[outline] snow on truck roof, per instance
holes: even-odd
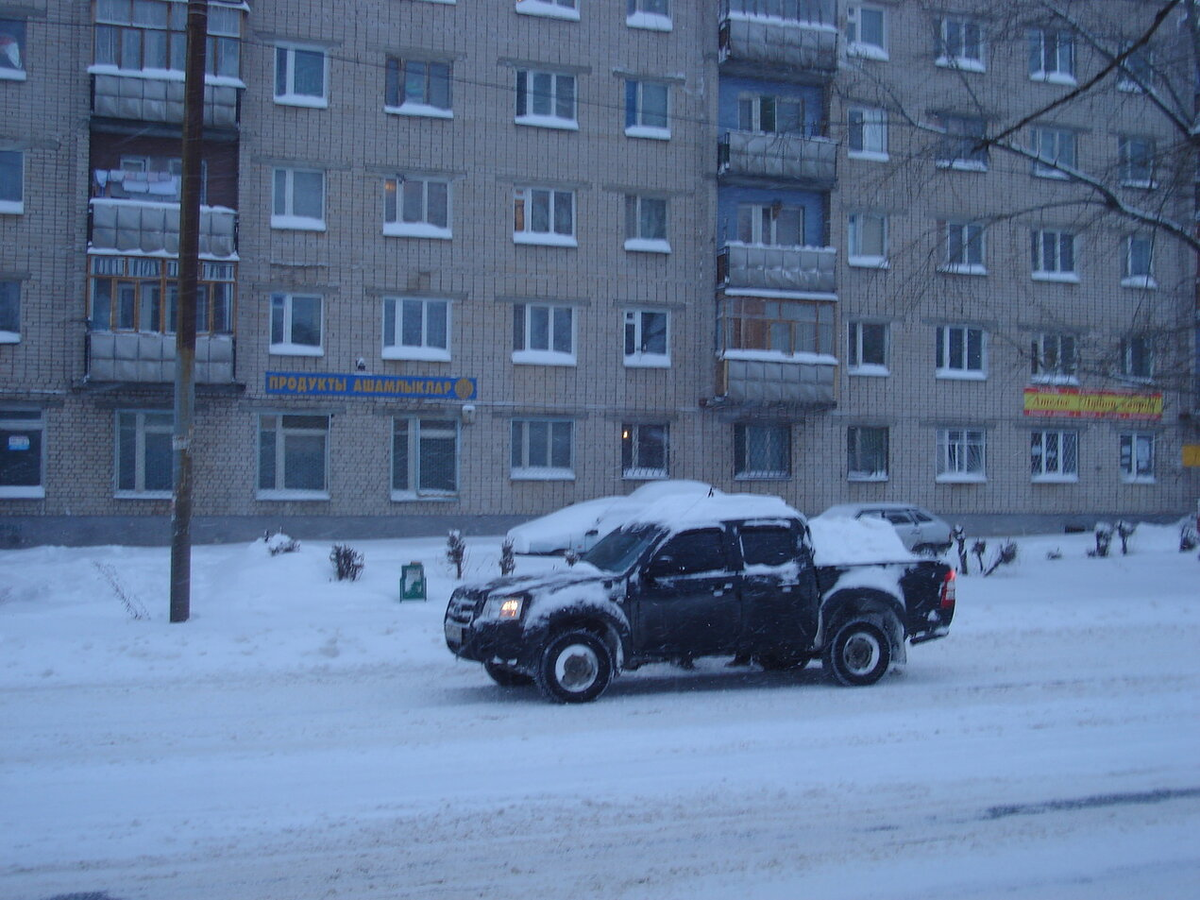
[[[745,494],[717,494],[713,496],[680,495],[665,497],[635,513],[625,524],[646,524],[661,525],[674,530],[714,525],[730,520],[795,518],[804,519],[800,512],[776,496]]]

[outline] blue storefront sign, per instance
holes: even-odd
[[[268,394],[294,396],[342,396],[372,398],[439,399],[464,401],[475,398],[477,389],[476,379],[463,377],[420,377],[355,374],[310,374],[275,372],[266,372],[265,377],[265,389]]]

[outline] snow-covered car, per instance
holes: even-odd
[[[888,502],[886,503],[844,504],[832,506],[823,512],[819,518],[831,517],[862,519],[867,518],[878,518],[890,523],[907,549],[918,554],[942,554],[951,547],[951,527],[942,519],[922,507],[907,503]]]
[[[667,497],[694,495],[699,498],[721,493],[705,482],[679,479],[648,482],[625,496],[608,496],[577,503],[513,527],[507,534],[515,552],[521,554],[556,554],[571,550],[580,553],[585,552],[606,535],[647,508]]]

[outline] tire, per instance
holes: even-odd
[[[838,682],[847,686],[864,686],[874,684],[886,673],[891,661],[891,648],[889,638],[880,626],[864,619],[853,619],[840,626],[827,646],[824,655],[824,665],[828,674]]]
[[[595,700],[608,686],[613,676],[612,652],[600,638],[588,631],[576,630],[559,633],[551,637],[542,651],[535,675],[537,685],[545,697],[553,702],[568,703],[581,703]]]
[[[766,671],[798,671],[804,668],[812,658],[810,654],[799,651],[783,651],[774,653],[760,654],[755,657],[760,667]]]
[[[487,673],[498,686],[505,687],[520,687],[531,686],[535,680],[530,676],[493,661],[488,661],[483,664]]]

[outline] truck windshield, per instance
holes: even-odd
[[[624,573],[633,565],[644,550],[661,532],[656,526],[641,526],[632,528],[623,528],[607,535],[583,555],[581,559],[602,571],[618,574]]]

